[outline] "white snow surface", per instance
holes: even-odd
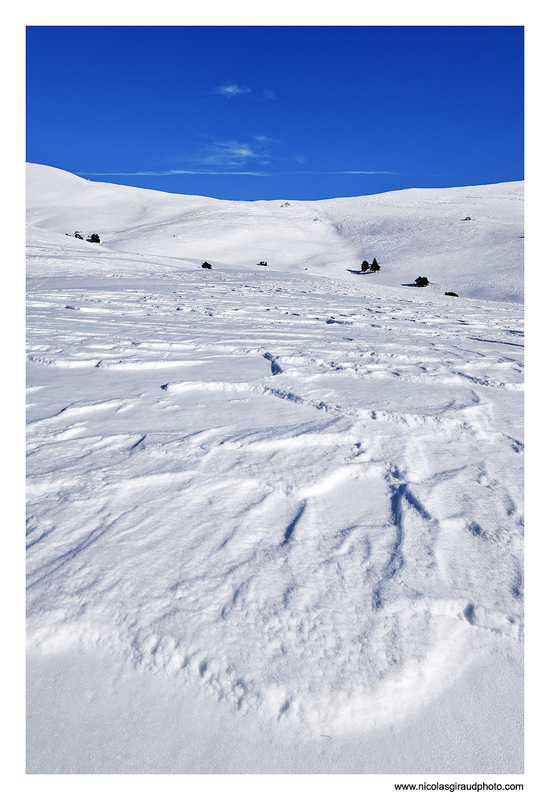
[[[311,202],[283,201],[233,202],[94,183],[54,168],[31,164],[28,168],[28,520],[29,772],[274,773],[522,773],[523,320],[523,183],[422,190]],[[360,275],[361,260],[376,257],[382,270]],[[429,277],[430,287],[413,286],[418,275]],[[101,245],[84,240],[98,232]]]

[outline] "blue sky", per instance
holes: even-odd
[[[225,199],[314,199],[363,195],[411,187],[445,187],[523,180],[523,28],[518,26],[342,26],[144,26],[136,27],[32,26],[27,29],[27,161],[58,167],[94,180]]]

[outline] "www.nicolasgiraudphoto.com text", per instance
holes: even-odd
[[[493,790],[500,791],[506,791],[523,790],[523,784],[519,783],[504,784],[493,782],[494,783],[476,782],[470,783],[461,783],[457,782],[449,783],[430,782],[394,784],[395,790],[431,790],[448,791],[452,792],[457,791],[489,791]]]

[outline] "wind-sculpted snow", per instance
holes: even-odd
[[[400,717],[438,694],[471,663],[497,650],[517,659],[522,626],[522,325],[521,306],[433,296],[417,289],[371,288],[359,283],[228,269],[207,275],[198,269],[150,281],[99,277],[114,255],[89,260],[87,278],[39,278],[39,260],[29,281],[28,587],[30,645],[47,652],[75,646],[99,647],[146,670],[158,671],[211,694],[236,711],[315,731],[362,729]]]

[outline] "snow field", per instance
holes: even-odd
[[[89,181],[60,170],[35,164],[27,164],[27,224],[42,229],[44,244],[54,245],[54,231],[65,237],[61,247],[70,246],[81,270],[91,249],[87,242],[71,239],[75,230],[82,230],[84,235],[98,233],[104,246],[95,248],[101,258],[108,247],[106,270],[115,264],[135,278],[138,260],[141,274],[151,271],[146,266],[162,255],[165,267],[181,269],[182,259],[196,266],[206,260],[215,267],[239,265],[251,270],[263,260],[271,270],[303,276],[304,272],[335,279],[356,281],[362,260],[377,258],[382,272],[362,275],[360,280],[378,287],[411,285],[419,275],[427,276],[438,292],[453,291],[463,296],[517,302],[523,302],[523,182],[445,189],[411,189],[370,196],[311,201],[270,201],[240,202],[165,193]],[[55,256],[50,267],[68,273]],[[113,261],[113,251],[120,253],[120,262]]]
[[[230,715],[307,742],[324,737],[357,737],[398,724],[413,726],[431,703],[441,703],[482,665],[508,663],[514,686],[522,672],[522,481],[522,305],[502,300],[445,297],[442,291],[379,284],[352,274],[337,278],[214,263],[213,271],[202,270],[190,259],[116,251],[29,228],[28,315],[28,574],[29,650],[32,661],[97,650],[117,664],[131,664],[139,673],[163,676],[182,689],[219,704]],[[520,771],[521,744],[516,711],[508,751],[509,771]],[[455,691],[451,717],[460,730],[461,713],[471,726],[468,697]],[[453,770],[460,761],[448,754],[439,762],[440,771]],[[484,756],[487,771],[500,760],[496,750]],[[389,771],[383,759],[373,770]]]

